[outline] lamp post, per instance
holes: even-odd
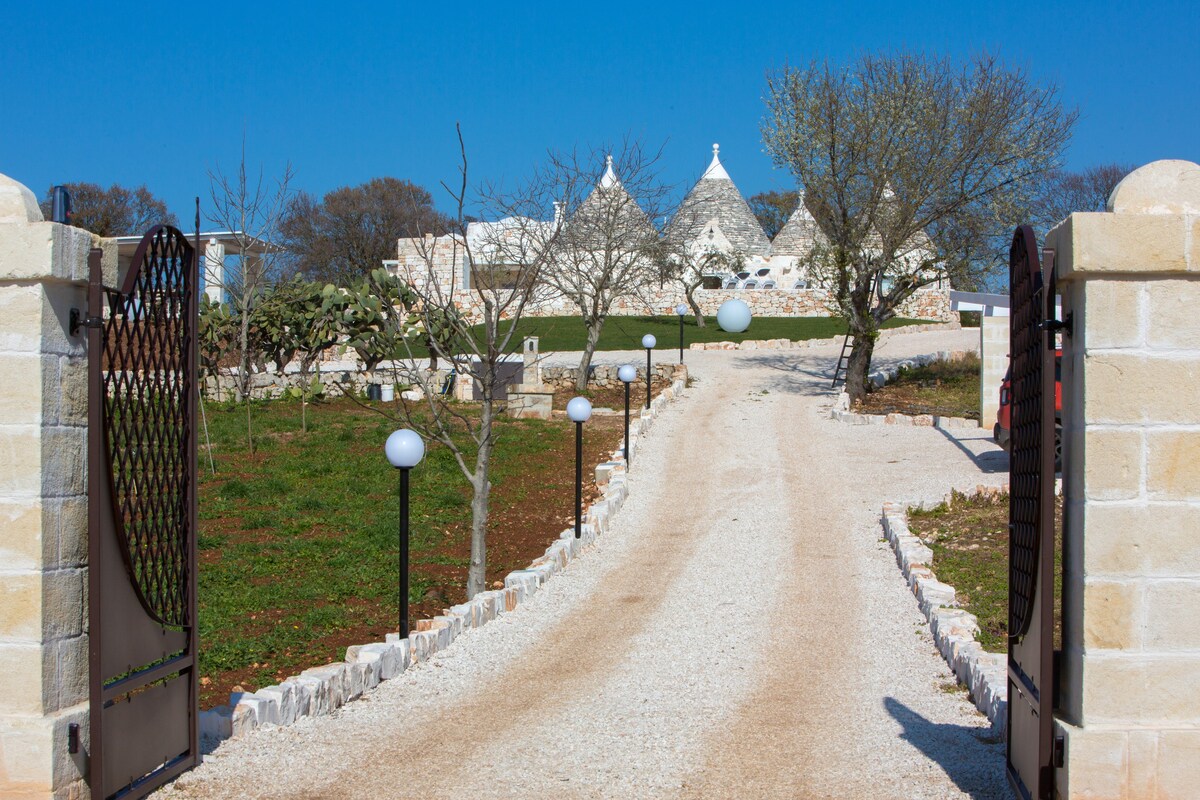
[[[651,368],[652,370],[651,357],[652,350],[656,345],[656,339],[654,335],[650,334],[645,334],[642,339],[642,345],[647,351],[646,395],[646,409],[649,409],[651,404]]]
[[[582,433],[583,423],[589,419],[592,411],[591,403],[585,397],[575,397],[567,403],[567,413],[569,418],[576,423],[576,484],[575,523],[575,538],[581,538],[582,484]]]
[[[626,462],[626,469],[629,470],[631,466],[631,456],[629,440],[630,385],[636,378],[636,369],[631,365],[626,364],[620,367],[618,371],[618,377],[624,383],[625,393],[624,424],[624,454]]]
[[[409,471],[421,461],[424,453],[424,442],[417,433],[408,429],[394,431],[385,442],[385,455],[392,466],[400,470],[399,509],[400,514],[398,566],[399,576],[399,621],[398,630],[401,640],[409,635],[408,613],[409,575]]]
[[[679,318],[679,340],[680,362],[682,364],[684,360],[684,318],[688,311],[687,305],[681,303],[676,306],[675,311]]]

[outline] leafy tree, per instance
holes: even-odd
[[[798,206],[799,196],[797,191],[779,191],[771,190],[754,195],[748,199],[748,205],[769,239],[774,239],[777,234],[781,230]]]
[[[100,236],[109,237],[142,234],[156,224],[178,225],[176,217],[168,211],[165,202],[153,195],[145,185],[131,189],[115,184],[106,189],[95,183],[78,182],[65,184],[72,201],[71,224]],[[51,214],[54,188],[50,187],[40,205],[44,216],[49,219]]]
[[[370,274],[386,259],[395,259],[398,239],[447,233],[453,221],[433,207],[432,197],[427,190],[411,182],[384,176],[355,187],[342,187],[327,193],[321,200],[301,191],[290,202],[280,230],[296,269],[311,279],[329,282],[354,281]]]
[[[828,286],[855,339],[847,370],[846,389],[853,401],[861,400],[880,327],[917,288],[960,276],[978,275],[998,267],[1004,250],[991,244],[1030,212],[1042,177],[1058,166],[1078,113],[1064,108],[1054,86],[1038,86],[1024,72],[1007,68],[994,57],[983,54],[962,65],[943,58],[901,53],[896,55],[866,55],[846,67],[818,61],[799,68],[786,67],[768,76],[764,141],[776,164],[792,170],[824,239],[814,253],[813,266]]]

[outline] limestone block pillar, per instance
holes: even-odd
[[[69,335],[70,309],[86,307],[87,254],[93,242],[87,231],[44,221],[33,194],[24,186],[0,174],[0,572],[0,796],[7,798],[81,797],[86,768],[88,667],[86,592],[87,531],[86,462],[87,389],[85,337]],[[80,753],[68,754],[68,725],[80,725]]]
[[[1074,313],[1074,336],[1064,338],[1063,400],[1067,510],[1064,537],[1064,649],[1059,728],[1065,739],[1065,769],[1058,771],[1059,791],[1065,798],[1194,798],[1200,790],[1200,165],[1162,160],[1136,170],[1113,191],[1107,213],[1075,213],[1049,233],[1046,245],[1055,251],[1065,313]]]
[[[219,303],[223,301],[224,287],[225,246],[213,238],[206,243],[204,254],[204,292],[212,302]]]
[[[1009,317],[989,316],[980,316],[980,359],[981,363],[980,398],[981,415],[980,426],[987,430],[991,431],[996,422],[999,405],[999,390],[1009,362]]]

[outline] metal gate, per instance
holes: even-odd
[[[1026,225],[1016,230],[1010,252],[1010,282],[1011,302],[1010,335],[1011,401],[1009,599],[1007,768],[1010,785],[1020,798],[1052,798],[1054,789],[1053,737],[1053,644],[1055,348],[1053,325],[1054,297],[1044,281],[1033,231]]]
[[[195,248],[174,227],[156,226],[143,237],[120,289],[105,288],[99,250],[90,256],[88,339],[89,367],[89,604],[90,738],[89,781],[93,798],[140,797],[198,763],[198,739],[195,522],[196,516],[196,340],[198,266]]]

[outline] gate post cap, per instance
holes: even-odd
[[[1139,214],[1200,214],[1200,165],[1186,160],[1158,160],[1136,169],[1119,182],[1108,199],[1107,210],[1116,213]]]
[[[44,218],[35,195],[30,189],[23,184],[5,175],[0,174],[0,223],[22,222],[20,223],[43,222]]]

